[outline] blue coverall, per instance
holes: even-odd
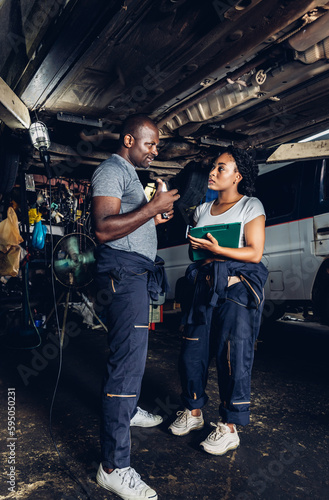
[[[259,332],[264,299],[264,287],[268,273],[263,263],[244,263],[228,260],[226,261],[215,261],[202,266],[200,261],[190,265],[186,273],[186,278],[195,285],[193,301],[184,334],[179,366],[182,386],[182,400],[187,409],[200,409],[206,404],[208,397],[205,392],[208,376],[210,333],[214,334],[216,345],[216,358],[220,399],[219,413],[224,422],[245,425],[249,423],[250,413],[250,399],[251,373],[254,355],[254,344]],[[228,287],[228,276],[239,276],[240,281]]]
[[[162,260],[158,256],[155,262],[140,254],[116,250],[101,244],[96,250],[96,280],[99,290],[99,298],[106,309],[110,351],[103,383],[102,398],[101,447],[103,466],[111,469],[128,467],[130,463],[130,421],[136,412],[145,365],[147,352],[150,296],[153,300],[158,300],[158,294],[166,292],[167,282]]]

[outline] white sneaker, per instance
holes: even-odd
[[[178,411],[176,420],[169,426],[169,430],[175,435],[182,436],[187,435],[190,431],[200,429],[204,427],[204,422],[202,410],[200,416],[193,416],[190,410],[186,409],[183,411]]]
[[[158,498],[157,493],[141,480],[140,476],[133,468],[129,467],[118,469],[114,469],[112,473],[108,474],[103,470],[102,464],[100,464],[96,478],[97,483],[104,488],[116,494],[124,500],[148,499],[157,500]]]
[[[137,412],[131,420],[130,422],[130,426],[149,427],[153,427],[158,425],[163,422],[163,418],[159,415],[155,415],[150,413],[145,410],[144,410],[139,407],[137,407]]]
[[[218,424],[210,423],[215,428],[208,436],[200,445],[205,451],[211,454],[218,455],[224,455],[227,451],[235,449],[240,445],[240,441],[235,424],[234,427],[234,431],[232,434],[230,427],[224,423],[218,422]]]

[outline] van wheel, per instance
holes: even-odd
[[[329,258],[323,262],[315,280],[314,285],[312,292],[312,302],[314,314],[318,318],[320,322],[326,325],[329,325]]]
[[[327,287],[327,288],[320,293],[318,294],[313,294],[316,296],[316,300],[313,299],[313,310],[315,315],[321,323],[325,325],[329,325],[329,283]]]
[[[329,327],[329,294],[327,291],[326,297],[325,295],[323,303],[324,302],[323,306],[320,311],[319,318],[320,316],[320,322],[325,325],[328,325]]]

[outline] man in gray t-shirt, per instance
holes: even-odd
[[[140,182],[138,176],[134,167],[118,154],[113,154],[110,158],[102,163],[96,170],[92,178],[93,197],[101,196],[114,197],[121,201],[119,214],[123,214],[131,212],[143,206],[147,203],[147,199],[143,187]],[[155,225],[155,220],[152,218],[129,234],[118,239],[104,243],[112,248],[129,252],[133,251],[141,254],[149,258],[154,261],[156,255],[157,245],[157,241]]]
[[[152,427],[161,423],[162,418],[142,410],[137,406],[147,353],[149,301],[148,287],[154,277],[159,275],[159,266],[155,263],[157,243],[155,225],[169,221],[173,216],[173,204],[179,197],[177,190],[163,191],[164,183],[158,178],[158,189],[149,203],[136,173],[135,167],[147,168],[158,153],[159,134],[155,123],[148,117],[141,115],[129,116],[124,125],[118,151],[97,168],[92,178],[92,212],[96,238],[99,243],[96,253],[96,281],[108,299],[106,304],[108,323],[110,352],[103,384],[101,438],[102,460],[97,473],[98,484],[124,498],[158,499],[156,492],[145,484],[130,466],[130,426]],[[162,217],[163,212],[167,214],[167,218]]]

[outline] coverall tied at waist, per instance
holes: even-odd
[[[150,297],[154,300],[158,300],[158,295],[167,291],[168,285],[162,259],[157,258],[155,262],[137,253],[112,249],[106,245],[100,245],[96,250],[96,281],[99,287],[98,302],[106,309],[110,351],[103,383],[102,397],[103,415],[101,427],[101,437],[102,459],[103,466],[110,468],[122,468],[130,466],[130,420],[134,416],[140,393],[141,383],[144,372],[147,352],[148,336],[149,309]]]
[[[219,391],[221,401],[219,412],[224,422],[246,425],[249,421],[251,371],[254,357],[254,343],[258,336],[264,302],[264,286],[269,272],[262,263],[246,263],[230,260],[216,261],[203,265],[201,261],[191,264],[186,271],[186,278],[190,284],[194,284],[194,294],[185,329],[180,360],[180,373],[183,391],[182,396],[183,403],[189,410],[202,408],[208,400],[205,390],[207,385],[210,343],[210,335],[214,343],[217,367]],[[228,278],[234,276],[240,279],[232,285],[228,287]]]
[[[151,299],[155,301],[158,300],[158,296],[165,293],[169,290],[169,285],[164,267],[164,261],[157,255],[155,261],[135,252],[128,252],[114,249],[104,244],[98,246],[95,251],[96,263],[96,271],[98,279],[102,279],[102,277],[110,275],[114,282],[118,283],[128,276],[148,273],[147,288]]]

